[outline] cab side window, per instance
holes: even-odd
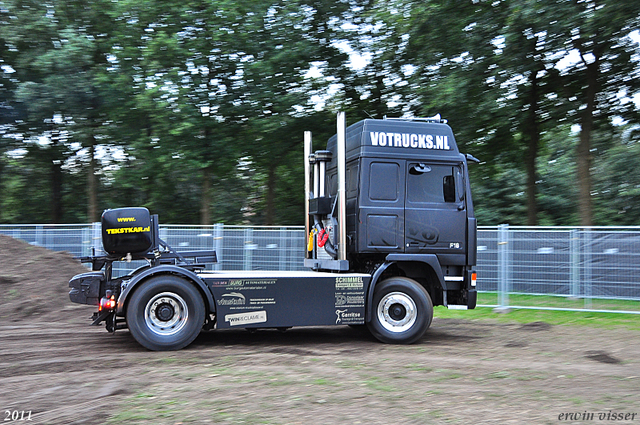
[[[409,164],[409,170],[407,178],[407,201],[414,203],[455,203],[457,198],[455,176],[460,176],[460,172],[456,173],[457,167],[442,165],[429,165],[421,163]]]

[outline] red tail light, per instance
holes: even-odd
[[[115,309],[116,305],[115,295],[111,295],[111,297],[109,298],[104,297],[100,299],[99,311],[106,310],[111,310]]]

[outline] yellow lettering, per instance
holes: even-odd
[[[150,232],[150,226],[146,226],[148,227],[128,227],[118,228],[106,229],[107,234],[113,235],[111,234],[133,233],[139,233]]]
[[[134,222],[137,220],[133,217],[120,217],[122,218],[117,218],[117,221],[120,222]]]

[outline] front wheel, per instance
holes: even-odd
[[[392,277],[381,282],[376,286],[373,299],[372,320],[367,324],[370,331],[377,339],[385,343],[410,344],[422,337],[431,324],[433,313],[433,305],[430,297],[426,289],[414,280],[403,277]]]
[[[129,329],[134,338],[143,346],[153,351],[178,350],[187,346],[195,339],[203,327],[205,315],[204,302],[199,292],[194,285],[183,279],[168,274],[154,277],[143,283],[132,295],[126,310],[126,318]]]

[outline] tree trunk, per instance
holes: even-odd
[[[53,130],[51,135],[52,143],[52,147],[51,149],[53,153],[51,163],[51,193],[52,197],[51,210],[51,222],[54,224],[58,224],[62,222],[62,214],[63,210],[62,203],[62,180],[63,176],[62,171],[62,163],[59,145],[59,130]]]
[[[591,136],[593,125],[593,112],[595,108],[595,102],[597,90],[597,81],[599,61],[597,56],[595,61],[587,65],[586,78],[587,78],[586,101],[586,108],[582,111],[580,124],[581,128],[579,140],[577,148],[577,176],[579,188],[579,204],[580,224],[583,226],[593,226],[593,218],[591,192],[591,182],[590,169],[592,160],[591,153]]]
[[[97,222],[98,220],[97,182],[96,173],[96,167],[95,150],[96,142],[95,137],[91,134],[91,143],[89,147],[89,168],[87,172],[87,195],[88,203],[87,218],[90,223]]]
[[[208,225],[212,224],[211,219],[211,185],[212,167],[208,166],[202,169],[202,189],[201,198],[200,221],[200,225]]]
[[[266,208],[265,215],[265,225],[275,225],[275,198],[276,174],[276,164],[270,163],[268,171],[267,184]]]
[[[201,196],[200,219],[200,225],[210,225],[211,224],[211,180],[213,172],[213,167],[207,153],[201,158],[207,163],[202,169],[202,187]],[[202,131],[206,145],[209,146],[209,138],[211,134],[210,128],[205,125]]]
[[[531,83],[529,102],[529,110],[525,126],[528,140],[527,154],[525,160],[527,175],[527,222],[529,226],[537,226],[537,211],[536,188],[537,174],[536,165],[539,143],[539,132],[537,115],[538,113],[538,87],[537,70],[532,70],[530,78],[530,85]]]
[[[580,224],[583,226],[592,226],[592,221],[591,185],[590,172],[591,161],[590,146],[590,137],[591,129],[589,120],[583,119],[581,132],[577,148],[577,175],[579,190],[579,206]]]
[[[62,162],[56,158],[51,163],[51,222],[54,224],[62,223]],[[57,150],[55,146],[53,150]]]
[[[62,173],[61,164],[54,161],[52,164],[52,168],[51,172],[52,178],[51,182],[52,192],[52,224],[58,224],[62,222]]]

